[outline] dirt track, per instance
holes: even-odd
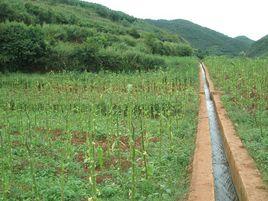
[[[220,93],[215,90],[206,68],[205,69],[206,75],[212,98],[215,105],[217,115],[221,129],[224,147],[228,162],[230,167],[232,178],[234,184],[240,201],[268,201],[268,191],[262,180],[259,172],[253,160],[249,155],[247,151],[244,147],[239,137],[235,133],[235,129],[224,108],[220,100]],[[211,146],[209,138],[209,127],[203,88],[203,81],[199,72],[200,86],[200,100],[199,121],[196,140],[196,148],[192,168],[192,175],[190,192],[188,200],[193,201],[210,201],[215,200],[214,189],[211,154]]]
[[[200,92],[199,96],[200,100],[197,131],[196,140],[196,147],[192,167],[192,173],[189,200],[190,201],[204,200],[209,201],[215,200],[214,191],[214,184],[212,172],[212,154],[210,138],[209,121],[207,112],[204,92],[202,74],[200,70],[199,74],[200,86]]]

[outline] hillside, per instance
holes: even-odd
[[[198,25],[186,20],[179,19],[177,20],[173,20],[169,21],[165,20],[145,20],[154,25],[167,30],[175,34],[178,34],[184,38],[189,41],[192,46],[202,51],[210,54],[219,55],[239,55],[240,52],[245,51],[249,48],[250,44],[248,40],[243,37],[241,41],[241,37],[237,39],[229,37],[225,35],[215,31],[202,26]]]
[[[251,39],[246,36],[238,36],[233,39],[235,39],[245,43],[246,44],[250,46],[255,42],[255,41]]]
[[[248,49],[247,55],[251,57],[255,57],[268,56],[268,35],[265,36],[259,40],[252,44],[252,45],[249,50]]]
[[[160,66],[165,66],[165,62],[162,56],[187,56],[192,54],[192,49],[184,40],[177,35],[169,33],[144,21],[120,12],[114,11],[101,5],[75,0],[2,0],[0,3],[0,71],[12,70],[31,71],[66,70],[84,70],[97,71],[101,69],[114,70],[136,70],[156,68]]]

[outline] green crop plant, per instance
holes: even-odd
[[[1,180],[0,195],[8,200],[31,200],[35,194],[40,194],[40,200],[85,200],[89,198],[101,200],[126,200],[130,198],[137,200],[181,200],[188,192],[189,174],[187,170],[193,152],[198,106],[198,72],[197,63],[194,58],[176,58],[166,57],[165,62],[171,67],[160,70],[115,73],[103,71],[97,73],[85,72],[70,72],[39,74],[26,74],[18,73],[0,74],[0,105],[1,163],[0,168],[5,170],[4,176]],[[30,153],[25,147],[25,138],[29,141]],[[33,174],[38,192],[34,191]],[[30,118],[30,130],[28,123],[27,113]],[[32,171],[29,165],[32,160]],[[160,155],[160,140],[161,142],[161,158]],[[25,164],[30,158],[29,163]]]
[[[98,159],[98,163],[101,169],[103,168],[104,164],[104,158],[103,151],[102,147],[98,147],[97,150]]]
[[[148,179],[149,175],[148,168],[148,154],[146,150],[146,146],[145,144],[146,142],[145,137],[146,131],[143,124],[144,124],[143,119],[143,110],[141,107],[140,123],[141,140],[141,145],[142,149],[141,150],[143,158],[144,170],[145,174],[145,178]]]
[[[135,139],[135,129],[133,123],[134,122],[129,123],[131,124],[131,128],[130,128],[132,132],[131,137],[131,156],[132,172],[131,181],[132,185],[130,193],[130,196],[131,200],[135,200],[136,198],[136,181],[137,179],[136,170],[137,172],[136,167],[136,156]]]
[[[27,123],[28,127],[28,131],[25,136],[25,145],[28,155],[27,159],[29,163],[30,168],[30,172],[32,181],[32,190],[34,194],[34,196],[36,200],[40,200],[40,197],[38,188],[37,184],[36,175],[34,167],[35,163],[34,161],[33,150],[33,146],[32,137],[33,139],[31,128],[31,120],[29,115],[27,111],[26,113],[28,121]]]

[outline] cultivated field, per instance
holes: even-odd
[[[0,166],[1,179],[0,200],[85,200],[89,198],[101,200],[172,200],[183,199],[188,190],[189,176],[189,166],[194,147],[194,138],[196,130],[198,106],[198,70],[196,60],[189,58],[180,58],[167,61],[175,68],[148,72],[138,72],[130,74],[101,72],[97,74],[89,73],[76,73],[20,74],[0,74],[0,131],[1,135]],[[267,170],[267,166],[263,166],[262,170]],[[262,150],[258,143],[258,150]]]
[[[222,90],[222,101],[228,112],[228,114],[234,123],[239,136],[255,161],[262,174],[263,178],[266,183],[268,182],[268,59],[256,59],[238,58],[230,59],[223,57],[210,57],[205,60],[205,62],[209,70],[210,75],[217,89]]]

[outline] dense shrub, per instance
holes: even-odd
[[[134,28],[133,28],[129,30],[128,33],[128,34],[137,39],[140,38],[140,35],[138,31]]]
[[[36,23],[40,23],[41,24],[46,23],[50,23],[69,24],[75,24],[79,21],[78,20],[75,15],[69,13],[65,13],[65,12],[61,10],[55,9],[52,10],[47,7],[43,6],[34,5],[33,3],[26,3],[25,6],[27,12],[36,17],[35,18]]]
[[[125,14],[125,13],[118,11],[114,11],[104,6],[96,4],[80,4],[82,5],[94,8],[101,17],[107,18],[113,21],[122,21],[124,20],[128,22],[128,23],[132,23],[136,21],[137,19],[131,16]]]
[[[159,40],[153,35],[147,35],[145,39],[147,41],[145,41],[146,43],[151,49],[152,54],[166,55],[169,56],[190,56],[193,54],[193,50],[189,45],[185,44],[176,43],[168,42],[163,42]]]
[[[0,11],[1,9],[0,16],[0,21],[2,22],[6,20],[7,19],[12,19],[13,17],[14,15],[15,17],[15,12],[10,6],[10,5],[4,2],[1,2],[0,5]]]
[[[60,42],[50,50],[49,60],[46,61],[46,70],[60,71],[65,70],[79,70],[84,69],[84,65],[81,60],[79,60],[82,56],[77,54],[81,53],[81,51],[77,51],[81,49],[81,45],[76,45],[76,46],[71,43],[66,43]]]
[[[189,45],[183,44],[179,44],[177,47],[177,56],[191,56],[193,54],[193,50]]]
[[[80,67],[87,70],[97,71],[99,67],[99,50],[101,47],[100,43],[101,39],[97,40],[93,38],[89,38],[86,43],[85,43],[81,46],[75,49],[75,51],[72,55],[71,57],[80,61],[80,62],[84,65]]]
[[[44,24],[43,27],[44,32],[47,39],[54,42],[57,41],[71,42],[80,43],[85,42],[88,37],[93,37],[93,35],[97,35],[96,30],[84,27],[82,27],[75,25],[66,25],[48,24]]]
[[[7,23],[0,23],[0,62],[1,70],[21,70],[26,71],[35,66],[38,66],[42,64],[43,57],[47,54],[47,46],[44,39],[44,35],[41,28],[38,26],[28,26],[22,23],[14,22],[9,22]]]
[[[164,59],[158,56],[151,55],[139,53],[137,52],[125,52],[127,53],[123,54],[123,58],[126,63],[125,69],[134,70],[145,70],[154,69],[160,67],[164,67],[165,65],[165,63]]]
[[[196,49],[194,53],[195,55],[196,56],[200,59],[204,59],[205,57],[209,55],[209,54],[206,50],[202,50],[198,49],[197,51]]]
[[[31,3],[27,3],[26,2],[25,7],[28,13],[33,14],[36,18],[36,22],[39,23],[52,23],[54,19],[53,18],[53,14],[51,10],[47,9],[41,8],[38,6],[34,5]]]
[[[111,50],[104,50],[104,49],[99,52],[100,69],[110,69],[115,71],[119,71],[123,70],[126,71],[145,70],[154,69],[162,66],[163,67],[165,66],[165,62],[164,59],[157,56],[150,55],[137,52],[131,52],[129,51],[124,53]]]
[[[2,1],[4,2],[0,2],[0,22],[3,22],[8,20],[11,21],[16,21],[23,22],[27,24],[31,24],[34,20],[34,18],[30,15],[23,9],[24,7],[22,3],[20,2],[16,2],[12,1],[12,3],[6,2],[8,1]]]

